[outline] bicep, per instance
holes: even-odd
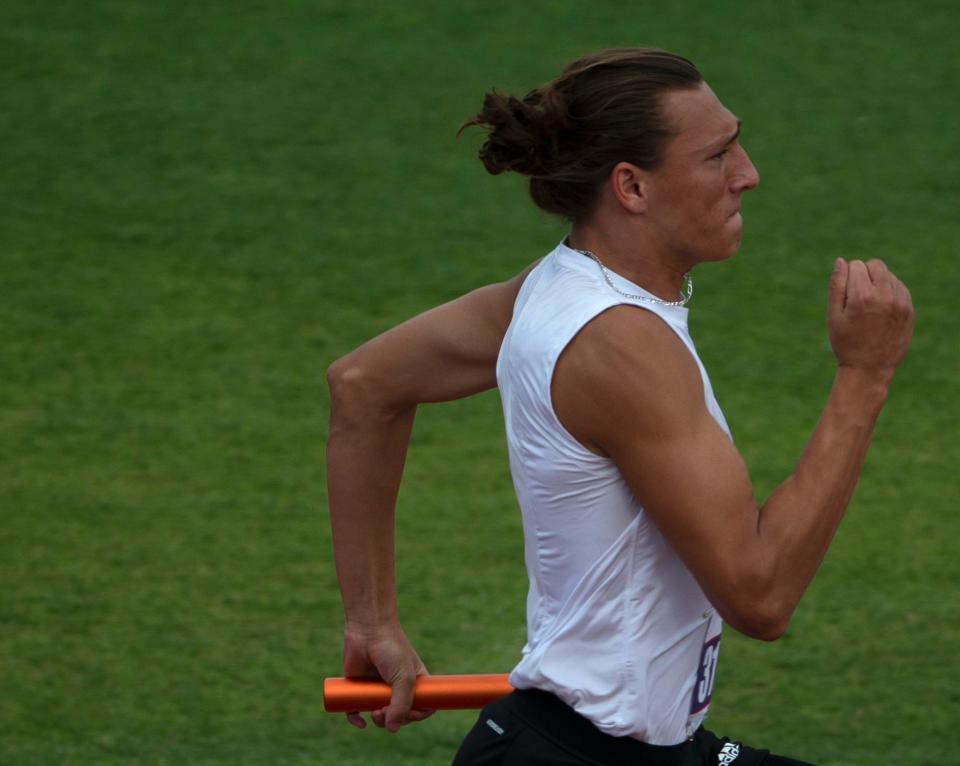
[[[687,422],[673,431],[667,426],[657,438],[650,438],[641,431],[632,439],[619,439],[611,451],[611,455],[637,499],[704,589],[716,603],[723,600],[723,590],[739,580],[738,566],[756,534],[757,510],[747,469],[741,457],[726,434],[704,408],[703,412],[686,416]]]
[[[685,426],[654,441],[641,435],[631,441],[624,440],[612,455],[634,495],[698,583],[711,603],[728,624],[749,636],[770,639],[780,635],[778,608],[770,577],[776,570],[775,554],[761,542],[758,511],[747,468],[729,438],[705,410],[689,420]]]

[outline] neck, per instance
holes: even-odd
[[[680,299],[685,274],[690,270],[693,264],[683,264],[661,252],[653,242],[648,242],[647,238],[630,233],[624,235],[616,234],[586,224],[573,226],[567,241],[572,248],[592,252],[608,268],[666,302]]]

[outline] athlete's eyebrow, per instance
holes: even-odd
[[[711,151],[725,147],[734,142],[740,135],[742,125],[742,121],[738,119],[737,122],[736,130],[730,135],[721,139],[718,139],[704,147],[702,151]]]

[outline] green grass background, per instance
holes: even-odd
[[[744,124],[743,141],[761,172],[761,188],[745,199],[745,242],[735,260],[698,270],[691,325],[761,499],[791,470],[825,398],[833,371],[821,316],[831,259],[882,257],[911,285],[917,309],[916,336],[877,431],[860,488],[829,556],[782,640],[770,646],[727,634],[710,724],[721,732],[826,765],[958,763],[954,733],[960,714],[958,515],[958,313],[958,8],[953,2],[393,2],[35,2],[5,0],[0,9],[0,764],[447,764],[474,713],[442,713],[397,735],[354,729],[322,711],[321,680],[339,672],[340,610],[331,558],[323,472],[328,362],[403,318],[489,281],[504,279],[554,246],[564,228],[533,210],[519,178],[486,176],[476,158],[477,134],[454,141],[454,131],[490,87],[525,93],[581,53],[614,45],[654,44],[691,56]],[[509,480],[496,393],[421,409],[399,508],[400,604],[407,631],[434,673],[509,670],[522,647],[525,582],[518,515]]]

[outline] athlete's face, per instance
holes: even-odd
[[[740,244],[742,225],[740,206],[743,192],[756,187],[759,181],[758,173],[739,141],[740,123],[704,82],[696,88],[671,91],[665,96],[662,109],[675,134],[666,142],[662,164],[648,175],[647,196],[648,221],[661,245],[691,264],[709,260],[721,260],[732,255]]]

